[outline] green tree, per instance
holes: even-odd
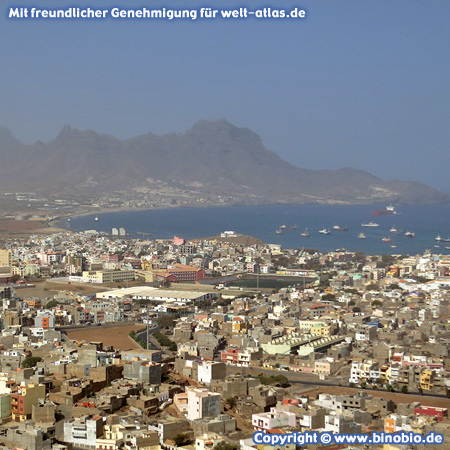
[[[388,384],[386,387],[386,389],[388,392],[392,392],[394,390],[392,385]]]
[[[47,309],[50,309],[55,307],[59,305],[59,303],[57,301],[53,300],[49,302],[45,305],[46,310]]]
[[[179,316],[174,314],[167,314],[165,315],[157,318],[156,320],[158,325],[162,328],[168,329],[173,328],[175,321],[175,320],[179,318]]]
[[[403,289],[396,283],[392,283],[394,284],[391,284],[387,286],[386,285],[386,289],[391,290],[399,290]]]
[[[375,283],[370,283],[370,284],[366,286],[366,290],[370,291],[379,290],[379,286]]]
[[[179,447],[190,444],[191,442],[189,438],[186,434],[180,433],[174,436],[173,440],[178,448]]]
[[[217,443],[213,448],[213,450],[239,450],[240,448],[240,446],[235,444],[228,443],[224,441]]]
[[[383,253],[381,258],[382,262],[388,265],[391,264],[395,262],[395,257],[392,256],[387,254]]]
[[[237,402],[235,397],[230,396],[225,399],[225,404],[231,409],[235,407]]]
[[[405,394],[409,393],[408,392],[408,387],[405,385],[404,384],[401,388],[401,392]]]
[[[275,376],[273,375],[267,376],[262,373],[258,374],[258,378],[261,384],[266,385],[278,385],[284,388],[289,387],[290,385],[289,380],[283,375],[279,375]]]
[[[365,256],[364,252],[357,251],[355,254],[355,260],[359,262],[364,262],[365,260]]]
[[[285,388],[289,387],[290,385],[289,381],[287,377],[283,375],[278,375],[274,377],[275,381],[275,384],[277,384],[282,387]]]
[[[153,332],[154,337],[158,340],[159,344],[162,346],[168,347],[169,350],[174,352],[177,351],[177,343],[171,340],[166,336],[159,332],[155,332],[154,334]]]
[[[360,385],[361,389],[366,389],[367,385],[367,383],[365,382],[361,382]]]
[[[39,357],[27,356],[22,362],[22,368],[32,368],[36,366],[36,364],[42,360],[43,359]]]

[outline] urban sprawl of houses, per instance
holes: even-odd
[[[449,351],[450,257],[430,253],[414,256],[371,256],[343,250],[323,254],[313,250],[286,250],[277,245],[241,243],[240,236],[228,231],[213,240],[141,240],[92,232],[1,239],[0,258],[0,449],[43,449],[150,450],[165,449],[268,450],[271,446],[252,442],[252,432],[283,433],[311,431],[341,433],[358,433],[410,431],[424,434],[433,431],[444,434],[449,449],[450,429],[447,406],[450,402]],[[390,444],[371,448],[397,450],[434,447]],[[131,327],[116,348],[108,342],[125,327]],[[235,286],[251,277],[255,288]],[[264,287],[281,279],[287,282],[286,287]],[[49,286],[37,294],[42,282]],[[97,338],[79,338],[80,333]],[[294,450],[295,443],[283,448]]]

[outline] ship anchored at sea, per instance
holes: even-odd
[[[391,205],[389,205],[383,210],[375,210],[374,213],[375,216],[388,215],[394,215],[399,214],[395,209],[395,207]]]
[[[360,225],[363,227],[379,227],[379,223],[369,222],[368,223],[364,223]]]

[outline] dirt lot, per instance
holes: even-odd
[[[66,332],[69,339],[74,340],[83,340],[87,342],[103,342],[104,347],[112,346],[116,349],[121,350],[125,350],[133,348],[141,348],[140,345],[133,341],[129,336],[129,331],[136,331],[143,328],[144,324],[130,325],[110,327],[96,326],[95,325],[82,329],[70,330]]]
[[[3,236],[7,236],[26,237],[32,234],[48,234],[66,231],[60,228],[54,227],[47,227],[44,222],[40,221],[16,220],[0,220],[0,232]]]
[[[82,294],[92,294],[92,293],[106,290],[100,285],[85,285],[69,283],[53,282],[49,280],[44,280],[46,281],[31,282],[36,285],[33,287],[21,288],[17,290],[17,294],[21,297],[53,298],[56,293],[62,291],[67,291]]]
[[[13,233],[20,233],[26,231],[38,229],[42,228],[46,225],[43,222],[39,221],[15,220],[0,220],[0,231],[4,232]]]

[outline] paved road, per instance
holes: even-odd
[[[245,373],[253,375],[256,375],[260,373],[265,373],[271,375],[284,375],[291,384],[301,384],[307,386],[313,386],[317,387],[322,386],[348,387],[341,377],[330,377],[325,380],[319,380],[318,376],[311,374],[269,369],[259,368],[248,368],[228,365],[227,368],[227,374],[240,373]],[[446,394],[428,393],[423,393],[422,397],[446,398]],[[385,389],[379,388],[373,392],[389,392]],[[419,395],[421,394],[419,392],[411,391],[410,394]],[[366,388],[366,391],[373,391],[370,388]],[[361,389],[355,388],[360,391]]]

